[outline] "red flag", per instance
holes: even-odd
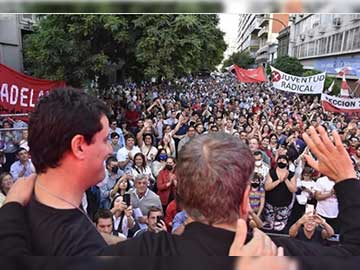
[[[63,87],[66,85],[64,81],[54,81],[38,79],[25,75],[14,70],[0,63],[0,95],[1,107],[8,111],[13,110],[16,112],[20,112],[25,113],[33,111],[36,103],[41,96],[47,94],[51,90],[57,88]]]
[[[351,89],[348,84],[345,78],[345,73],[343,73],[343,76],[341,85],[341,89],[340,96],[347,97],[351,96],[350,95],[350,91]]]
[[[241,68],[236,65],[234,65],[234,66],[236,73],[237,78],[240,82],[247,83],[255,83],[264,82],[267,80],[265,74],[263,67],[261,66],[255,69],[246,70]]]
[[[352,69],[351,67],[344,67],[340,68],[336,68],[335,70],[338,74],[338,76],[343,76],[347,74],[349,74]]]

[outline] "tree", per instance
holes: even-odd
[[[169,79],[204,70],[212,71],[221,62],[223,53],[226,49],[226,45],[223,38],[224,33],[217,28],[218,18],[216,15],[160,15],[156,16],[141,16],[134,21],[135,29],[141,32],[141,37],[136,46],[136,57],[139,62],[144,68],[144,74],[145,78],[156,77],[163,77]]]
[[[136,80],[148,79],[152,77],[171,79],[187,74],[204,70],[212,70],[221,62],[223,53],[226,47],[223,37],[224,33],[217,28],[218,20],[217,15],[170,15],[50,15],[42,16],[34,33],[27,36],[24,41],[24,56],[25,68],[33,75],[37,77],[58,80],[65,80],[68,84],[78,87],[83,86],[86,82],[99,76],[99,82],[103,82],[109,69],[113,67],[121,69],[122,75],[126,78],[131,77]]]
[[[255,64],[255,58],[251,57],[250,53],[246,51],[241,51],[243,52],[238,51],[240,52],[235,52],[226,59],[223,64],[223,70],[225,70],[225,68],[235,64],[240,67],[245,69],[249,68],[253,65]]]
[[[302,76],[303,72],[304,72],[303,67],[303,66],[297,58],[286,56],[282,56],[277,58],[272,66],[282,71],[291,75],[300,76]]]
[[[106,71],[106,67],[110,64],[117,64],[121,58],[126,58],[128,44],[128,34],[127,27],[128,23],[125,16],[93,15],[48,15],[40,18],[39,24],[34,34],[28,35],[24,42],[24,52],[25,66],[34,76],[57,80],[66,80],[68,84],[78,87],[82,85],[85,81],[93,79],[97,75],[102,76]]]

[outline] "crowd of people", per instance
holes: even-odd
[[[172,228],[172,222],[177,212],[182,213],[181,204],[176,199],[176,158],[184,145],[193,138],[205,133],[223,132],[233,135],[250,147],[255,159],[255,172],[251,183],[250,204],[252,211],[251,224],[267,232],[288,234],[290,227],[302,218],[306,211],[306,205],[314,205],[314,211],[321,219],[315,218],[316,224],[320,226],[323,219],[333,228],[336,234],[340,231],[337,218],[338,212],[338,204],[331,180],[320,175],[307,165],[303,155],[309,151],[301,135],[311,126],[323,126],[330,134],[332,130],[338,131],[346,148],[351,156],[356,171],[360,176],[360,131],[358,119],[353,119],[349,116],[324,111],[317,96],[302,96],[274,90],[269,83],[255,84],[240,84],[232,77],[208,77],[195,79],[189,78],[179,80],[172,84],[167,82],[159,84],[129,84],[111,87],[110,91],[98,92],[99,98],[103,99],[111,111],[111,125],[109,136],[118,163],[117,172],[99,184],[100,202],[105,201],[109,204],[115,194],[113,188],[117,179],[126,178],[130,192],[136,193],[137,176],[145,177],[148,182],[148,191],[154,201],[146,207],[142,207],[142,215],[146,216],[151,206],[162,208],[167,228],[174,231],[178,228]],[[161,201],[155,202],[156,193]],[[187,220],[185,212],[181,221]],[[142,221],[137,220],[140,226]]]
[[[110,112],[107,139],[111,143],[112,153],[104,162],[105,178],[99,183],[94,185],[83,194],[82,207],[94,221],[100,232],[127,238],[137,237],[146,231],[158,232],[165,231],[181,235],[189,219],[177,190],[177,161],[179,154],[186,144],[201,134],[225,132],[248,146],[255,161],[254,173],[251,178],[249,197],[250,212],[249,225],[269,233],[288,234],[292,237],[314,241],[321,241],[341,232],[338,217],[339,207],[333,181],[312,168],[307,163],[304,154],[311,154],[302,136],[311,127],[323,126],[331,138],[333,129],[340,134],[343,144],[351,157],[354,168],[360,178],[360,121],[345,115],[324,111],[317,96],[302,96],[274,90],[269,83],[253,84],[241,84],[233,76],[223,77],[183,78],[172,83],[128,83],[97,92],[98,98],[104,101]],[[13,181],[36,172],[28,153],[27,130],[21,132],[7,131],[0,133],[0,162],[2,173],[0,177],[1,196],[0,201],[4,199]],[[2,128],[18,127],[22,122],[3,118]]]

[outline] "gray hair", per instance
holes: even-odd
[[[147,179],[147,176],[144,174],[140,174],[136,176],[134,180],[134,184],[135,183],[140,180]]]

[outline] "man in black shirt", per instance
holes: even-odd
[[[102,248],[102,242],[96,240],[91,231],[89,223],[76,221],[72,214],[62,210],[45,206],[36,211],[32,211],[33,219],[48,217],[47,229],[32,235],[32,243],[55,234],[52,245],[61,245],[56,241],[77,238],[82,239],[73,245],[69,240],[67,250],[53,249],[54,254],[72,254],[73,250],[79,250],[78,245],[82,245],[83,252],[92,251],[98,248],[98,254],[107,255],[227,255],[237,229],[239,235],[229,253],[233,255],[277,255],[278,249],[274,243],[262,233],[255,229],[254,238],[246,237],[246,225],[244,220],[238,221],[239,217],[246,219],[247,215],[249,185],[249,180],[254,168],[254,161],[250,150],[231,135],[221,134],[201,135],[188,143],[180,153],[177,169],[177,178],[179,183],[177,191],[192,222],[187,226],[183,235],[179,236],[162,233],[155,234],[148,232],[135,239],[126,241],[115,245]],[[356,180],[351,161],[342,146],[339,136],[334,132],[336,147],[332,144],[323,129],[319,128],[321,140],[314,129],[311,130],[312,138],[304,136],[310,148],[319,159],[318,163],[307,157],[308,163],[323,174],[327,174],[337,182],[335,189],[339,199],[340,220],[343,224],[343,241],[340,247],[324,247],[290,239],[278,238],[272,238],[276,245],[284,248],[286,255],[358,255],[360,251],[360,199],[358,195],[360,191],[360,183]],[[24,218],[23,208],[18,204],[9,202],[4,211],[0,211],[0,240],[18,242],[20,251],[29,255],[26,230],[27,228]],[[55,210],[60,215],[64,211],[64,217],[59,223],[49,217],[50,209]],[[5,234],[2,230],[10,220],[23,223],[11,229],[5,229]],[[84,158],[74,147],[72,151]],[[89,236],[93,241],[84,244]],[[326,142],[326,149],[324,149],[322,140]],[[321,151],[328,151],[325,156]],[[213,268],[221,268],[214,264]],[[11,217],[5,217],[7,212]],[[56,194],[48,195],[52,198]],[[35,185],[35,194],[38,190]],[[86,228],[86,233],[81,232]],[[245,246],[244,241],[249,241]],[[318,145],[322,146],[320,151]]]
[[[3,230],[0,239],[16,243],[13,250],[3,249],[0,254],[24,254],[47,255],[85,255],[108,254],[116,252],[120,255],[140,254],[149,255],[161,255],[192,254],[193,248],[187,249],[186,241],[176,244],[180,238],[164,233],[155,236],[149,232],[132,241],[126,241],[126,245],[120,245],[116,248],[107,250],[107,245],[85,213],[79,206],[84,193],[88,188],[95,185],[105,177],[104,162],[113,151],[107,139],[108,135],[109,123],[106,116],[107,110],[103,103],[79,90],[69,89],[59,89],[53,91],[39,102],[30,117],[29,134],[29,144],[34,165],[38,174],[33,192],[25,213],[19,204],[10,203],[4,207],[0,213],[0,219],[4,218],[4,225],[7,218],[17,226],[11,225]],[[218,246],[214,242],[209,250],[200,251],[202,246],[194,246],[199,255],[203,254],[228,255],[229,245],[222,244]],[[216,241],[222,241],[225,237],[226,243],[234,237],[232,232],[224,230]],[[245,190],[246,182],[253,168],[250,162],[250,167],[246,171],[240,191]],[[211,233],[211,227],[198,223],[193,223],[194,232],[203,227],[209,227]],[[257,241],[271,241],[266,235],[259,232],[260,237]],[[236,223],[239,213],[232,213],[232,218]],[[240,150],[251,155],[245,146],[240,146]],[[238,197],[235,207],[239,210],[240,201]],[[192,242],[202,241],[205,235]],[[227,216],[226,212],[222,214],[223,218]],[[17,218],[26,218],[21,222]],[[15,235],[21,239],[12,239]],[[24,252],[25,248],[29,248],[28,252]],[[53,147],[43,147],[49,144]],[[20,241],[25,241],[21,247]],[[12,212],[7,215],[6,211]],[[181,249],[176,248],[183,245]],[[234,145],[234,140],[230,145]]]

